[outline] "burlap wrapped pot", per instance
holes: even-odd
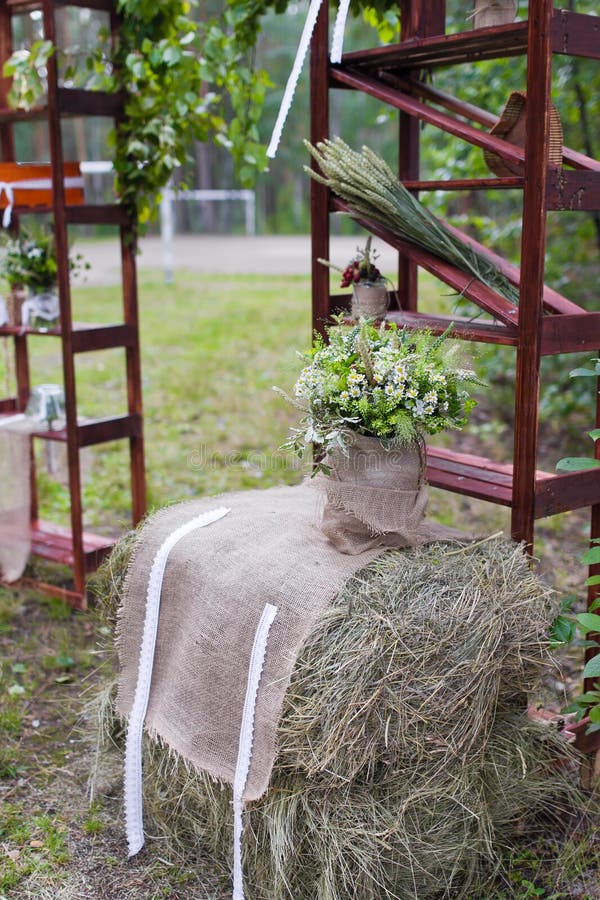
[[[387,449],[379,439],[351,432],[348,437],[348,445],[345,452],[337,448],[325,460],[331,471],[329,475],[318,479],[326,498],[321,525],[322,531],[340,552],[353,555],[378,546],[399,548],[418,545],[432,538],[436,525],[424,523],[427,500],[425,477],[425,446],[419,440]]]

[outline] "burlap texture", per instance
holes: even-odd
[[[285,695],[299,651],[317,620],[351,576],[381,553],[381,546],[352,556],[340,554],[316,525],[318,495],[307,485],[238,493],[179,504],[156,513],[142,529],[127,576],[117,632],[117,644],[121,667],[117,709],[122,716],[130,713],[135,689],[148,579],[153,559],[161,544],[176,528],[203,512],[224,505],[232,509],[226,517],[187,536],[176,545],[168,561],[163,584],[158,635],[146,728],[194,766],[223,781],[233,783],[250,656],[256,628],[267,601],[279,608],[269,636],[266,659],[257,699],[253,755],[244,800],[258,799],[267,789],[276,751],[276,734]],[[442,539],[451,533],[440,526],[436,536]]]
[[[398,548],[418,545],[439,537],[439,526],[424,522],[427,500],[427,490],[424,481],[425,449],[417,442],[387,450],[378,439],[353,433],[349,436],[348,451],[336,450],[328,456],[326,461],[331,470],[331,475],[320,478],[317,483],[326,496],[321,526],[324,533],[341,553],[355,555],[376,547],[389,547]]]
[[[17,414],[4,422],[0,428],[0,483],[2,487],[0,491],[0,579],[10,583],[16,581],[21,577],[29,558],[31,546],[30,471],[31,447],[30,436],[33,426],[21,415]]]

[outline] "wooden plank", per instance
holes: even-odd
[[[590,724],[589,719],[585,719],[569,727],[569,731],[575,735],[574,747],[584,754],[590,754],[594,753],[600,749],[600,732],[596,731],[589,735],[585,733],[587,728]],[[588,689],[592,690],[592,684]]]
[[[62,176],[64,161],[61,122],[61,107],[58,68],[57,54],[52,54],[47,63],[47,98],[48,130],[53,187],[53,223],[57,265],[57,282],[60,304],[61,348],[66,421],[67,452],[70,504],[70,522],[73,539],[73,575],[75,590],[84,594],[86,572],[82,537],[83,527],[80,462],[77,441],[77,411],[75,365],[72,349],[72,319],[69,254],[64,183]],[[42,0],[44,39],[57,46],[55,13],[53,0]]]
[[[425,0],[401,0],[400,9],[401,39],[403,43],[412,39],[444,34],[446,13],[445,0],[441,0],[434,4]],[[420,163],[420,126],[415,117],[401,110],[399,117],[399,150],[398,173],[401,181],[418,179]],[[418,266],[410,256],[399,252],[398,257],[398,307],[407,310],[416,310],[418,305]],[[408,72],[408,78],[418,77],[419,72]]]
[[[571,473],[546,475],[543,480],[537,480],[535,491],[535,515],[536,519],[600,503],[600,470],[594,469]]]
[[[12,397],[8,398],[0,399],[0,415],[11,415],[18,411],[17,399]]]
[[[79,326],[73,331],[72,342],[73,353],[78,353],[122,347],[132,347],[137,343],[136,329],[131,325],[124,324],[122,325],[92,326],[87,327]]]
[[[600,344],[600,312],[590,312],[583,315],[568,315],[544,316],[541,323],[542,331],[542,338],[541,351],[543,355],[549,355],[561,353],[571,353],[585,351],[596,351]]]
[[[311,179],[310,188],[311,234],[312,330],[325,335],[325,325],[328,317],[329,277],[329,269],[317,262],[319,258],[330,259],[330,234],[329,215],[330,193],[327,187]],[[329,100],[328,85],[329,75],[328,40],[328,6],[325,2],[321,7],[312,39],[310,55],[310,140],[313,145],[329,137]],[[318,169],[317,165],[311,157],[311,168]]]
[[[524,149],[452,117],[416,100],[409,95],[370,76],[353,70],[333,67],[331,71],[332,84],[341,84],[363,92],[414,117],[476,146],[493,151],[508,161],[522,166],[524,161]]]
[[[119,94],[113,94],[105,92],[71,88],[59,88],[57,92],[59,113],[68,116],[101,116],[114,117],[118,115],[123,106],[123,96]]]
[[[441,181],[437,180],[411,180],[401,179],[405,187],[412,191],[428,190],[435,191],[467,191],[490,190],[522,189],[525,179],[518,177],[494,178],[454,179]]]
[[[452,337],[469,341],[510,346],[517,346],[517,335],[516,330],[497,323],[473,320],[455,316],[444,316],[402,310],[387,312],[386,321],[395,323],[400,326],[412,329],[428,329],[434,334],[442,334],[452,324]]]
[[[474,62],[483,60],[503,58],[525,54],[527,47],[527,22],[520,22],[492,28],[479,29],[455,34],[413,39],[394,45],[347,53],[343,55],[343,64],[357,68],[373,69],[390,68],[396,70],[441,67],[451,63]]]
[[[67,206],[66,215],[68,224],[73,225],[112,225],[117,226],[130,225],[130,217],[124,208],[118,204],[103,204],[93,205],[89,204],[78,207],[73,207]]]
[[[503,297],[467,273],[433,255],[426,250],[399,237],[384,226],[365,217],[354,217],[357,222],[390,245],[410,255],[421,266],[465,297],[473,301],[483,309],[510,327],[514,327],[518,319],[518,309]],[[348,212],[351,208],[348,204],[335,197],[331,204],[337,209]]]
[[[86,611],[88,607],[86,595],[76,591],[64,588],[30,577],[22,577],[15,585],[26,590],[33,590],[48,595],[61,598],[75,611]]]
[[[513,453],[514,474],[511,534],[516,542],[524,541],[528,551],[532,553],[536,497],[536,467],[538,440],[538,415],[541,345],[541,323],[543,308],[546,232],[546,193],[549,147],[549,120],[552,58],[550,42],[553,11],[552,0],[536,0],[529,8],[528,35],[527,94],[529,108],[536,110],[537,115],[528,117],[525,147],[526,152],[522,226],[519,334],[516,364],[514,445]]]
[[[139,436],[142,432],[142,422],[141,415],[135,414],[129,414],[120,416],[103,418],[77,426],[77,442],[79,447],[83,447],[111,441]]]
[[[566,9],[556,9],[552,24],[552,49],[554,53],[583,57],[600,60],[600,17],[576,13]]]
[[[563,169],[548,172],[547,208],[552,210],[585,211],[600,211],[600,172],[579,170],[571,171]]]

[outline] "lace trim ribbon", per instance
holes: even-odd
[[[244,900],[242,858],[243,808],[243,796],[251,764],[254,734],[254,722],[259,684],[263,669],[270,630],[279,608],[271,604],[266,604],[256,631],[250,659],[248,678],[242,720],[233,789],[234,827],[234,861],[233,884],[233,900]]]
[[[151,568],[146,597],[146,610],[141,644],[136,688],[126,736],[124,793],[125,797],[125,815],[129,857],[136,855],[144,844],[142,781],[142,747],[143,727],[149,700],[158,626],[162,585],[167,562],[170,552],[179,541],[196,529],[204,527],[222,518],[230,512],[229,508],[221,507],[197,516],[174,531],[163,543],[156,554]]]

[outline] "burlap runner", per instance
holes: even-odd
[[[378,439],[351,433],[347,453],[337,449],[326,460],[331,469],[331,476],[319,478],[318,485],[326,496],[321,529],[341,553],[355,555],[379,546],[398,548],[420,545],[439,536],[438,526],[424,521],[427,502],[427,490],[424,482],[425,450],[416,442],[387,451]]]
[[[278,612],[270,632],[266,659],[257,700],[253,757],[244,797],[245,801],[259,798],[267,788],[276,750],[276,734],[284,697],[300,648],[324,609],[335,597],[346,580],[381,552],[381,546],[353,556],[338,553],[316,525],[317,494],[304,485],[236,493],[217,499],[207,498],[167,508],[154,515],[142,529],[127,578],[116,640],[122,669],[116,708],[123,716],[130,713],[135,689],[148,578],[154,556],[166,537],[192,517],[221,505],[232,508],[228,516],[183,538],[171,553],[164,577],[158,637],[146,728],[194,766],[226,782],[233,783],[250,655],[256,628],[266,603],[277,605]],[[436,537],[443,538],[448,532],[440,527]]]

